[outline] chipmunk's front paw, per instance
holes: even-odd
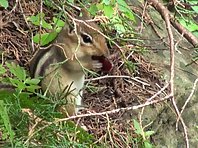
[[[93,67],[97,69],[101,69],[103,71],[109,72],[112,68],[112,64],[109,60],[109,59],[104,56],[92,56],[93,63]]]

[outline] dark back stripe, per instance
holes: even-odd
[[[36,73],[37,69],[39,69],[39,73],[38,71],[39,76],[44,76],[45,74],[45,70],[50,66],[48,65],[53,64],[64,61],[65,59],[65,57],[62,52],[62,48],[61,50],[60,48],[56,46],[52,46],[52,47],[45,49],[39,49],[34,55],[34,56],[30,62],[30,74],[32,78],[35,77],[35,71]],[[44,56],[49,52],[53,53],[46,59],[45,60],[43,64],[39,67],[38,66],[40,60],[44,60],[43,57]]]
[[[46,48],[48,49],[40,49],[34,53],[36,54],[33,55],[33,57],[30,62],[30,76],[33,78],[35,75],[35,71],[36,73],[37,66],[40,60],[41,58],[42,60],[42,58],[46,53],[50,51],[50,48]]]

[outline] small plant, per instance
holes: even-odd
[[[152,145],[149,140],[150,136],[154,134],[154,131],[148,131],[144,132],[144,130],[141,126],[140,123],[138,123],[134,118],[133,122],[135,130],[135,132],[139,137],[136,138],[137,142],[138,143],[142,143],[142,146],[145,148],[152,148]]]
[[[45,20],[45,14],[43,13],[39,13],[35,16],[28,17],[28,20],[33,24],[37,26],[41,26],[44,29],[51,30],[51,32],[49,33],[44,33],[40,34],[38,33],[33,37],[33,41],[36,43],[38,43],[42,46],[46,45],[53,41],[56,37],[57,35],[61,30],[65,23],[60,19],[55,17],[53,17],[53,22],[51,23],[47,23]]]
[[[36,84],[38,84],[40,80],[38,79],[32,79],[28,77],[24,69],[17,65],[13,64],[6,63],[7,69],[0,65],[0,75],[1,83],[5,83],[11,87],[11,85],[13,90],[8,90],[8,91],[0,89],[0,117],[1,129],[3,140],[9,138],[11,143],[13,143],[14,137],[14,131],[12,130],[10,121],[9,117],[9,113],[12,109],[10,108],[15,107],[15,112],[17,112],[17,110],[21,110],[21,106],[26,104],[27,103],[29,104],[31,101],[28,102],[30,95],[34,93],[36,89],[40,87]],[[3,77],[9,72],[14,77]],[[15,91],[14,89],[13,87],[15,87]]]
[[[92,135],[91,135],[71,121],[65,122],[61,122],[58,124],[49,124],[49,121],[53,122],[55,117],[62,117],[59,113],[55,111],[56,106],[53,104],[55,103],[49,100],[51,99],[35,91],[39,88],[38,83],[41,81],[38,79],[31,79],[23,68],[15,64],[6,63],[6,69],[0,64],[0,76],[1,82],[12,85],[16,88],[10,92],[0,90],[0,132],[2,135],[0,138],[1,140],[6,141],[3,147],[24,147],[33,146],[31,143],[33,140],[34,146],[50,146],[55,147],[59,146],[68,147],[88,147],[93,144],[94,139]],[[50,125],[42,130],[38,130],[47,124]],[[43,119],[38,123],[36,123],[37,118]],[[32,138],[28,139],[31,132],[33,133]],[[5,77],[8,73],[13,77]],[[24,109],[29,110],[28,113],[23,111]],[[34,118],[29,114],[33,114],[35,116]],[[32,123],[35,127],[30,126]],[[36,93],[39,96],[35,96]]]
[[[135,18],[133,13],[126,2],[123,0],[117,0],[113,1],[109,0],[104,0],[95,5],[91,5],[91,7],[89,9],[90,13],[94,15],[96,15],[96,14],[99,10],[104,12],[104,15],[108,18],[110,22],[110,26],[117,31],[118,34],[123,34],[127,33],[128,30],[131,30],[131,27],[127,27],[126,23],[125,23],[127,19],[131,21],[135,22]],[[120,13],[117,12],[120,11]]]
[[[198,36],[198,26],[196,21],[196,17],[198,12],[197,0],[189,0],[185,2],[185,3],[190,6],[186,8],[184,8],[180,6],[175,6],[175,8],[177,11],[179,15],[177,17],[179,21],[180,24],[182,25],[191,32],[195,35]]]

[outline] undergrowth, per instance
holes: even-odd
[[[0,67],[0,79],[2,83],[14,86],[15,87],[8,91],[0,89],[0,134],[1,144],[4,147],[75,147],[83,148],[81,147],[109,147],[109,143],[104,141],[96,143],[97,139],[78,125],[72,121],[62,122],[57,123],[55,122],[57,118],[64,118],[60,113],[56,111],[57,105],[61,102],[55,102],[58,100],[52,100],[55,98],[50,98],[42,94],[39,90],[40,86],[39,87],[40,78],[35,78],[33,79],[29,77],[28,72],[18,65],[6,63],[6,65]],[[90,2],[88,10],[92,15],[96,15],[98,11],[102,11],[104,14],[110,21],[100,26],[105,29],[116,30],[115,38],[109,38],[110,45],[114,43],[119,39],[122,38],[121,46],[125,44],[124,38],[134,36],[134,29],[127,24],[130,23],[135,22],[134,14],[124,0],[117,0],[113,1],[102,1],[92,6]],[[27,17],[27,21],[33,24],[37,29],[41,26],[42,32],[36,32],[33,37],[34,43],[40,46],[47,45],[56,38],[56,36],[64,25],[64,20],[66,16],[63,9],[52,1],[50,0],[44,0],[44,5],[50,9],[52,8],[60,12],[53,15],[51,23],[45,19],[47,14],[38,12],[38,14]],[[150,136],[154,131],[145,131],[135,119],[134,122],[134,131],[137,135],[135,139],[129,133],[127,137],[121,137],[126,144],[127,145],[134,145],[148,148],[152,146],[149,140]],[[132,74],[136,69],[136,64],[128,60],[124,53],[123,53],[122,57],[125,65]],[[5,0],[1,1],[0,5],[7,9],[9,1]],[[88,88],[93,92],[98,90],[99,88],[90,85]],[[82,2],[79,3],[83,6],[86,4]],[[120,131],[115,131],[118,136]],[[140,52],[145,51],[141,47]],[[114,144],[115,148],[119,145]],[[67,1],[68,4],[73,1]],[[118,6],[117,10],[113,9]],[[106,138],[109,140],[110,137]]]

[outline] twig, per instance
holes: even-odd
[[[169,11],[157,0],[148,0],[149,3],[160,13],[162,17],[165,21],[166,26],[168,34],[170,47],[170,81],[169,79],[170,87],[170,96],[172,96],[172,103],[174,107],[176,113],[179,118],[180,111],[179,113],[179,111],[174,98],[174,73],[175,75],[174,68],[175,59],[174,50],[174,39],[173,34],[171,29],[170,16]],[[184,119],[180,117],[179,120],[180,120],[183,127],[185,139],[186,147],[189,148],[189,141],[188,137],[187,130],[186,126],[183,120]]]
[[[148,99],[146,100],[149,101],[150,101],[156,97],[164,91],[169,85],[169,83],[167,83],[164,87],[160,89],[157,93]]]
[[[16,8],[18,4],[18,1],[20,0],[16,0],[16,2],[14,6],[10,12],[9,10],[9,13],[4,16],[3,16],[2,20],[6,17],[10,15]]]
[[[171,16],[170,19],[170,21],[174,28],[176,28],[181,35],[182,33],[184,37],[195,47],[197,47],[198,45],[198,41],[197,37],[194,36],[194,35],[181,25]]]
[[[123,111],[135,110],[149,105],[161,102],[171,98],[172,96],[169,95],[157,100],[153,100],[149,102],[146,102],[146,103],[135,106],[128,107],[124,108],[115,109],[108,111],[96,113],[92,113],[77,115],[68,117],[68,118],[59,119],[52,122],[47,122],[49,123],[45,125],[30,135],[29,135],[28,139],[23,143],[25,144],[37,133],[40,131],[53,124],[56,124],[60,122],[67,121],[73,119],[85,117],[98,116],[100,116],[108,114],[112,114],[117,113],[121,111],[125,112]]]
[[[189,96],[183,106],[177,119],[176,126],[177,129],[178,127],[178,122],[181,116],[181,115],[183,112],[186,106],[192,97],[194,93],[198,82],[198,78],[197,78],[194,83],[193,86],[193,87]]]
[[[113,145],[114,145],[114,142],[111,135],[110,128],[110,122],[108,114],[106,114],[107,124],[107,129],[109,137],[110,140]]]
[[[31,28],[26,18],[25,14],[21,5],[21,3],[19,0],[19,6],[23,16],[25,22],[30,32],[31,36],[31,46],[33,53],[35,51],[34,46],[33,37],[33,33]]]
[[[123,75],[119,76],[115,75],[109,75],[111,76],[107,75],[105,76],[98,77],[96,78],[87,79],[84,81],[94,81],[102,79],[111,78],[125,78],[133,80],[147,86],[149,86],[151,85],[138,79],[140,77],[134,77]]]

